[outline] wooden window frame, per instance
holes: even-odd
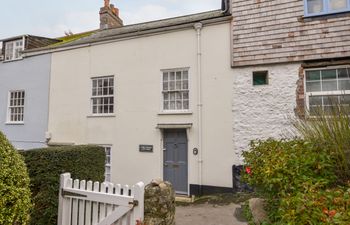
[[[24,124],[24,120],[25,104],[26,100],[25,102],[26,95],[24,90],[10,90],[8,94],[8,99],[7,116],[7,120],[6,124]],[[12,94],[16,95],[20,94],[23,95],[23,98],[22,97],[14,96],[12,99]],[[18,111],[15,113],[13,113],[13,109],[15,109]],[[23,103],[23,104],[19,101],[23,99]],[[11,102],[16,102],[16,104],[11,104]]]
[[[19,60],[23,58],[21,52],[22,51],[24,50],[24,46],[25,40],[24,38],[15,40],[12,41],[8,41],[4,43],[3,42],[4,52],[4,62],[15,61],[15,60]],[[10,54],[8,51],[8,45],[9,45],[12,44],[12,48]],[[20,46],[16,46],[18,42],[22,44]],[[18,56],[16,56],[16,53],[18,53]],[[10,55],[10,58],[7,57]]]
[[[309,113],[310,111],[310,97],[321,96],[327,96],[331,97],[333,96],[350,95],[350,88],[347,90],[342,90],[326,91],[322,91],[322,76],[320,76],[320,79],[321,91],[307,91],[307,80],[306,73],[309,71],[321,71],[335,69],[336,71],[337,90],[338,88],[339,90],[338,84],[339,86],[339,80],[346,80],[344,79],[339,79],[338,74],[338,69],[342,69],[345,68],[349,70],[350,70],[350,66],[348,65],[344,65],[340,66],[334,66],[318,68],[306,69],[305,68],[304,75],[304,76],[305,98],[306,108]],[[321,106],[323,109],[324,105],[323,100]],[[311,116],[312,118],[312,115],[308,115]]]
[[[110,116],[115,114],[115,109],[116,111],[115,104],[115,78],[112,74],[111,76],[95,77],[91,78],[91,115],[96,116]],[[102,87],[98,87],[98,86],[94,87],[94,81],[98,82],[101,80],[102,82]],[[108,93],[104,95],[103,91],[104,87],[108,89]],[[102,88],[102,92],[100,95],[98,92],[99,88]],[[107,86],[104,86],[104,81],[107,80],[108,84]],[[109,89],[112,88],[113,93],[111,94],[109,93]],[[113,84],[114,85],[110,85],[110,81],[112,78]],[[107,113],[105,110],[105,106],[109,107],[108,108]],[[100,101],[100,103],[93,103],[96,101]],[[104,102],[108,99],[108,103]],[[102,107],[101,110],[99,110],[99,107]],[[94,94],[94,89],[96,89],[95,92]],[[114,108],[112,109],[112,111],[110,107]],[[111,98],[112,102],[110,103]]]
[[[331,10],[330,7],[330,0],[321,0],[323,1],[323,5],[324,7],[323,12],[313,13],[309,13],[308,10],[308,1],[310,0],[304,0],[304,16],[306,17],[319,16],[333,14],[339,13],[348,12],[350,11],[350,0],[346,0],[347,2],[347,8],[339,10]]]
[[[191,85],[190,76],[190,72],[189,67],[183,67],[185,68],[181,68],[167,69],[161,70],[161,88],[162,92],[161,96],[161,112],[164,113],[186,113],[190,112],[191,107],[190,102],[191,104],[190,89],[190,83]],[[169,85],[167,90],[164,89],[164,85],[167,81],[164,80],[164,77],[165,73],[175,73],[175,78],[174,82],[175,82],[174,90],[170,90],[170,84],[168,81],[168,85]],[[171,110],[170,103],[171,105],[170,95],[171,93],[175,93],[175,108]],[[176,99],[176,95],[177,93],[181,94],[181,106],[182,105],[181,109],[177,109],[177,101],[180,101]],[[181,89],[177,89],[176,86],[176,81],[182,82],[181,83]],[[181,72],[181,79],[177,80],[176,76],[178,72]],[[184,102],[188,100],[188,107],[184,109]],[[187,81],[187,89],[183,88],[184,81]],[[184,99],[183,96],[187,91],[188,97],[188,99]],[[166,100],[169,104],[169,107],[167,108],[166,109],[165,104]],[[168,94],[169,95],[168,100],[164,99],[166,94]],[[187,79],[184,79],[184,73],[187,73]]]

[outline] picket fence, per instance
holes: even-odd
[[[133,225],[137,224],[137,221],[142,221],[144,216],[144,183],[141,182],[131,187],[124,185],[108,183],[103,183],[81,180],[82,181],[72,179],[70,173],[61,174],[60,181],[59,208],[58,215],[58,225]]]

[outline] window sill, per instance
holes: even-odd
[[[345,14],[350,13],[350,9],[348,9],[344,10],[331,12],[320,13],[305,15],[301,18],[306,19],[310,19],[320,17],[329,17],[336,16],[340,14]]]
[[[191,111],[161,111],[163,112],[159,112],[158,115],[191,115],[194,113]]]
[[[88,115],[87,118],[107,118],[116,117],[116,115],[114,114],[97,114],[95,115]]]
[[[24,125],[24,122],[5,122],[5,125]]]

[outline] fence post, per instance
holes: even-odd
[[[71,174],[69,173],[64,173],[66,174],[61,174],[60,179],[59,199],[59,203],[58,220],[58,225],[65,225],[69,224],[69,220],[70,216],[68,215],[69,213],[69,200],[68,200],[63,197],[63,193],[62,192],[64,187],[65,189],[67,182],[71,177]]]
[[[144,190],[145,186],[143,182],[138,182],[134,187],[134,199],[138,201],[138,205],[133,209],[133,219],[132,223],[136,223],[137,220],[140,220],[140,222],[144,220]]]

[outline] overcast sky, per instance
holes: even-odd
[[[104,0],[9,0],[0,0],[2,12],[0,15],[0,39],[25,34],[29,34],[50,37],[57,37],[64,36],[64,32],[70,30],[74,33],[77,33],[95,29],[99,27],[99,9],[103,4]],[[188,14],[218,9],[221,7],[221,0],[111,0],[111,3],[117,6],[120,10],[120,17],[124,20],[124,24],[130,24]]]

